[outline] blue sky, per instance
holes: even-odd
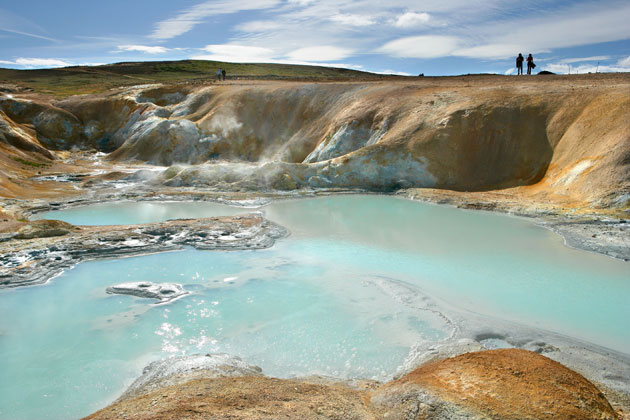
[[[339,66],[375,72],[408,74],[445,75],[485,72],[507,74],[513,73],[516,53],[533,54],[540,70],[549,70],[559,73],[584,73],[590,71],[630,71],[630,1],[500,0],[231,0],[205,1],[201,0],[161,1],[22,0],[0,3],[0,67],[17,68],[35,68],[85,64],[101,64],[125,61],[200,59],[239,62],[273,62]]]

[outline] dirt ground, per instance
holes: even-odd
[[[86,420],[103,420],[126,419],[140,420],[211,419],[336,419],[340,420],[361,419],[430,419],[435,420],[464,419],[518,419],[523,420],[564,419],[568,420],[617,419],[623,414],[614,410],[600,391],[580,375],[541,355],[523,350],[506,349],[471,353],[422,366],[400,379],[386,384],[364,383],[359,387],[324,381],[276,379],[262,376],[228,377],[194,380],[179,385],[169,386],[147,394],[117,402],[87,417]]]

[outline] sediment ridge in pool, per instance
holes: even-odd
[[[21,227],[22,235],[19,230],[15,239],[2,243],[2,258],[0,262],[0,289],[45,283],[65,270],[83,261],[97,259],[126,257],[181,249],[187,246],[205,250],[263,249],[272,246],[275,240],[288,234],[286,229],[255,214],[241,216],[201,219],[177,220],[140,225],[110,226],[84,226],[80,227],[68,225],[61,232],[55,223],[44,220],[34,221]],[[30,232],[29,238],[22,238],[23,232]]]

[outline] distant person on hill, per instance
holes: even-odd
[[[532,69],[536,67],[535,63],[534,63],[532,54],[530,53],[527,58],[526,60],[527,62],[527,74],[530,75],[531,75],[531,73]]]
[[[226,78],[226,70],[224,69],[221,70],[222,80],[225,80]]]
[[[516,59],[517,75],[522,75],[523,73],[523,64],[524,58],[520,52]]]
[[[219,68],[217,71],[217,77],[220,82],[222,75],[223,72],[222,69]]]

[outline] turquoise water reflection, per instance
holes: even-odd
[[[630,294],[630,265],[609,258],[566,248],[559,237],[524,220],[489,213],[471,212],[380,196],[340,196],[273,203],[261,209],[267,217],[289,228],[293,234],[266,251],[206,252],[191,250],[125,259],[83,263],[45,286],[0,291],[0,419],[66,419],[88,414],[115,398],[149,361],[170,355],[224,351],[261,366],[268,375],[288,376],[315,373],[338,376],[387,378],[403,363],[411,347],[420,340],[437,341],[452,333],[441,317],[400,304],[402,297],[382,288],[382,282],[392,281],[413,286],[457,307],[552,330],[627,352],[630,347],[630,333],[624,323],[630,316],[627,299]],[[123,224],[163,220],[175,217],[203,217],[223,211],[220,205],[199,203],[138,203],[136,212],[133,202],[54,213],[55,217],[75,223]],[[142,280],[180,282],[194,293],[169,305],[157,306],[137,297],[105,295],[104,289],[113,283]],[[244,210],[225,206],[227,215]]]

